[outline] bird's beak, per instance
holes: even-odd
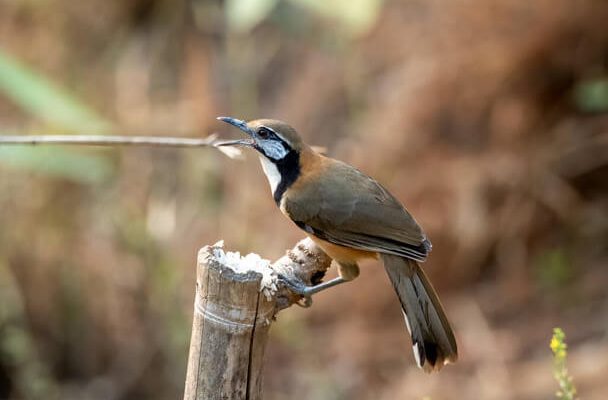
[[[218,117],[217,119],[224,122],[228,123],[238,128],[246,133],[253,138],[253,134],[252,130],[248,127],[246,122],[235,118],[227,117]],[[232,140],[228,141],[220,142],[215,145],[219,146],[243,146],[252,147],[254,143],[255,143],[253,139],[240,139],[238,140]]]

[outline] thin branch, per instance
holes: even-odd
[[[23,136],[0,136],[0,144],[25,144],[29,145],[48,144],[67,144],[103,146],[132,145],[157,146],[182,147],[191,147],[214,146],[216,136],[212,135],[206,138],[188,138],[166,137],[142,136],[112,136],[90,135],[25,135]]]
[[[218,147],[217,135],[213,134],[205,138],[162,137],[160,136],[123,136],[113,135],[109,136],[99,135],[18,135],[0,136],[0,145],[78,145],[101,146],[142,146],[165,147],[215,147],[231,158],[237,157],[241,154],[239,150],[233,147]]]

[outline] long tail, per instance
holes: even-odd
[[[435,291],[422,270],[416,262],[402,257],[392,255],[382,254],[384,266],[400,300],[408,329],[412,337],[413,349],[417,364],[427,372],[438,371],[443,365],[456,361],[458,357],[457,352],[457,347],[453,332],[441,304]]]

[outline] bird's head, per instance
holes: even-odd
[[[298,178],[301,172],[301,153],[309,149],[302,141],[294,128],[284,122],[270,119],[263,119],[253,120],[248,122],[228,117],[219,117],[218,119],[237,127],[248,135],[249,139],[244,139],[228,141],[217,144],[225,146],[243,146],[255,148],[260,154],[261,163],[270,185],[271,191],[276,203],[279,204],[284,193]]]
[[[268,119],[261,119],[253,120],[248,122],[230,117],[218,117],[218,119],[234,126],[246,133],[250,137],[247,139],[236,140],[223,142],[218,145],[225,146],[242,146],[251,147],[255,149],[264,157],[275,163],[279,162],[293,152],[298,153],[301,151],[303,145],[298,133],[289,125],[283,121]]]

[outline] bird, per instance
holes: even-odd
[[[241,120],[230,117],[218,117],[218,119],[236,127],[248,135],[247,139],[230,140],[217,144],[221,146],[242,146],[255,149],[259,154],[261,164],[270,186],[272,196],[280,211],[302,230],[337,264],[339,277],[311,286],[284,278],[288,286],[297,293],[308,298],[318,292],[354,279],[359,275],[359,261],[369,258],[381,260],[400,301],[407,328],[411,336],[414,356],[417,366],[428,372],[438,371],[446,364],[455,362],[458,357],[457,345],[453,331],[436,292],[420,266],[431,250],[431,243],[418,223],[399,201],[378,182],[347,163],[323,155],[304,142],[296,130],[285,122],[272,119]]]

